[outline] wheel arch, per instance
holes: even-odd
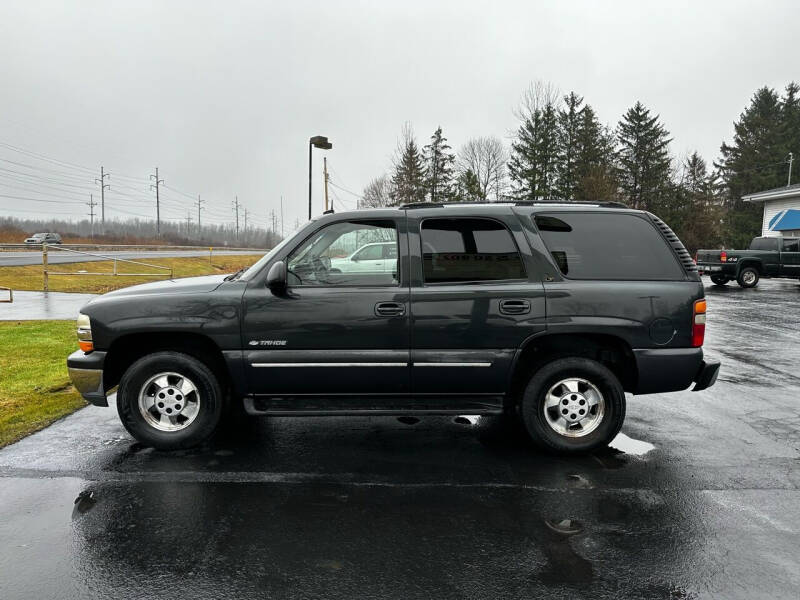
[[[737,266],[736,277],[738,278],[742,270],[748,267],[752,267],[756,269],[760,276],[763,274],[763,264],[760,259],[750,258],[746,258],[740,262]]]
[[[638,382],[638,371],[635,357],[630,345],[623,338],[609,334],[583,333],[555,333],[536,336],[527,340],[516,353],[510,375],[508,402],[515,405],[521,398],[528,381],[537,368],[555,359],[573,356],[595,360],[610,369],[619,380],[626,392],[634,392]]]
[[[218,345],[209,337],[201,334],[178,331],[159,331],[161,332],[135,333],[123,335],[114,340],[108,349],[104,366],[104,385],[107,390],[116,386],[129,366],[142,357],[161,351],[173,351],[188,355],[204,363],[217,377],[223,389],[230,386],[231,376],[222,352]]]

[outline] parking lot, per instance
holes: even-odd
[[[355,598],[796,598],[800,584],[800,330],[800,286],[795,280],[762,281],[757,289],[706,287],[709,308],[706,353],[724,362],[717,385],[703,392],[629,397],[627,420],[614,448],[575,460],[537,453],[514,428],[499,419],[427,418],[411,424],[391,418],[278,418],[248,421],[197,450],[161,454],[135,444],[118,422],[114,409],[87,408],[0,452],[0,598],[216,598],[220,597]]]

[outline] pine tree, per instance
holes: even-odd
[[[761,233],[762,206],[755,203],[747,203],[740,200],[743,195],[786,185],[788,166],[786,162],[789,146],[800,143],[800,137],[790,140],[791,130],[796,126],[789,124],[795,117],[797,109],[796,86],[792,85],[787,89],[787,96],[782,103],[776,91],[765,86],[755,92],[749,105],[734,124],[734,136],[732,144],[723,143],[721,147],[722,160],[717,164],[727,188],[726,207],[726,245],[745,248],[752,238]]]
[[[668,147],[670,142],[669,133],[659,121],[659,115],[650,116],[650,111],[638,100],[623,116],[618,126],[617,135],[620,186],[628,203],[633,208],[648,210],[655,210],[670,188],[670,168],[671,164]]]
[[[583,102],[583,97],[579,96],[574,92],[563,97],[563,106],[558,112],[558,161],[557,165],[558,177],[555,196],[564,200],[575,200],[577,190],[579,185],[578,170],[579,138],[584,107]]]
[[[397,152],[394,162],[394,173],[391,180],[391,200],[394,205],[421,202],[425,202],[425,181],[426,173],[422,155],[415,139],[411,126],[407,123],[404,127],[398,145]]]
[[[546,97],[540,106],[533,106],[524,117],[511,148],[511,157],[507,167],[514,186],[515,195],[522,200],[539,200],[553,197],[556,193],[558,145],[558,108],[555,101]]]
[[[721,207],[720,189],[715,174],[709,174],[706,162],[697,152],[694,152],[683,161],[680,180],[672,186],[672,190],[665,201],[660,204],[659,216],[668,222],[671,227],[692,253],[700,247],[714,248],[721,243],[720,231]]]
[[[462,171],[458,177],[456,195],[458,201],[465,202],[480,202],[485,200],[478,177],[471,169],[467,168],[466,170]]]
[[[455,157],[447,140],[442,134],[442,129],[440,125],[431,137],[431,142],[423,148],[423,158],[426,171],[425,186],[428,199],[432,202],[446,201],[452,198],[454,192],[453,187]]]
[[[582,109],[577,132],[575,166],[575,173],[576,185],[573,197],[578,200],[591,201],[613,201],[618,199],[618,185],[615,170],[615,157],[614,153],[615,139],[613,133],[601,124],[590,104],[586,104]]]

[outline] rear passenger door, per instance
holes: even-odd
[[[527,337],[544,330],[545,304],[542,284],[518,220],[508,207],[473,207],[461,214],[454,208],[409,210],[409,244],[411,259],[411,292],[412,388],[415,395],[453,395],[461,397],[501,397],[505,392],[515,352]]]
[[[785,276],[796,277],[800,277],[800,238],[787,238],[782,241],[782,251],[780,256],[781,268],[781,274]]]

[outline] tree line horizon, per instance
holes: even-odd
[[[670,152],[671,134],[658,115],[638,100],[625,112],[615,126],[604,125],[584,97],[573,91],[563,95],[551,83],[537,82],[528,86],[515,113],[519,123],[508,146],[497,136],[470,137],[455,153],[440,125],[421,148],[409,121],[403,125],[389,172],[374,178],[364,187],[359,207],[393,206],[423,202],[541,201],[545,200],[615,202],[654,213],[666,221],[692,252],[701,247],[744,247],[761,232],[762,206],[741,201],[742,195],[787,185],[789,153],[800,150],[800,87],[794,81],[786,85],[782,95],[766,86],[757,89],[733,126],[732,142],[722,142],[719,157],[710,164],[696,151],[681,159]]]

